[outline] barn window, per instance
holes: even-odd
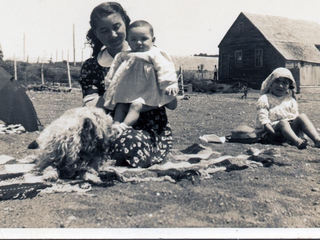
[[[235,51],[235,66],[238,67],[242,67],[242,50],[239,50]]]
[[[255,49],[255,67],[262,67],[263,65],[263,50],[261,49]]]
[[[243,22],[239,22],[238,27],[238,31],[240,32],[244,32],[244,23]]]

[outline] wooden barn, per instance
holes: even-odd
[[[260,88],[262,82],[276,67],[285,67],[291,70],[297,83],[299,89],[304,86],[320,86],[320,25],[315,22],[272,16],[244,13],[242,11],[219,44],[219,80],[228,79],[246,81],[253,87]]]

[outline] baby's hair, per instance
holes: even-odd
[[[153,26],[148,22],[144,20],[139,20],[135,21],[129,25],[127,29],[127,33],[128,33],[130,29],[137,27],[145,27],[149,28],[151,36],[154,37],[154,33]]]
[[[94,8],[91,14],[90,19],[90,25],[91,27],[87,34],[86,39],[87,37],[87,44],[88,44],[92,47],[93,51],[92,56],[93,57],[97,56],[103,46],[103,45],[97,37],[96,37],[94,32],[99,22],[102,18],[107,17],[112,14],[117,13],[121,16],[125,24],[125,25],[127,29],[129,25],[131,20],[130,19],[126,12],[120,4],[116,2],[104,2]]]

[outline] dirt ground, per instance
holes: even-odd
[[[0,228],[318,228],[320,224],[320,179],[319,175],[320,165],[319,149],[312,148],[313,144],[309,139],[310,146],[304,150],[299,150],[290,145],[275,146],[280,149],[281,156],[275,159],[275,164],[268,167],[250,168],[237,171],[224,171],[215,173],[211,179],[194,181],[183,180],[176,183],[164,182],[145,182],[136,184],[115,182],[112,187],[93,187],[91,195],[83,196],[76,193],[59,193],[37,196],[31,199],[0,201]],[[182,150],[194,143],[199,143],[199,136],[212,133],[222,136],[230,134],[231,129],[242,123],[253,126],[255,118],[255,105],[260,93],[250,89],[247,99],[241,99],[241,93],[229,94],[215,94],[189,93],[189,100],[180,100],[177,110],[168,112],[169,120],[173,129],[175,150]],[[67,93],[35,92],[29,91],[28,94],[33,102],[42,125],[46,125],[59,116],[67,109],[81,106],[81,94],[78,90]],[[16,135],[0,135],[0,155],[8,155],[20,159],[34,153],[35,150],[27,149],[28,144],[38,137],[38,132]],[[297,95],[300,112],[307,114],[316,127],[320,129],[320,89],[304,89]],[[209,144],[214,150],[224,154],[237,156],[249,148],[268,149],[273,145],[229,143],[220,144]]]

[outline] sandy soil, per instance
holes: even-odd
[[[37,196],[31,199],[0,201],[0,228],[190,228],[318,228],[320,224],[320,196],[319,157],[320,149],[313,148],[313,143],[309,140],[310,146],[303,151],[289,145],[279,146],[281,154],[272,166],[235,171],[215,173],[211,179],[191,181],[185,179],[176,183],[162,182],[146,182],[137,184],[114,182],[114,185],[107,187],[94,187],[89,195],[82,196],[76,193],[60,193]],[[174,135],[174,149],[182,150],[194,143],[199,143],[199,135],[214,133],[221,136],[228,135],[234,126],[244,123],[253,127],[255,116],[255,104],[259,96],[258,91],[250,90],[247,99],[241,100],[241,94],[207,94],[191,93],[189,100],[181,100],[177,110],[168,112]],[[68,108],[81,106],[81,94],[77,90],[69,93],[27,92],[33,102],[41,122],[46,125],[59,116]],[[35,152],[27,148],[28,144],[37,137],[37,133],[26,133],[19,135],[0,135],[0,154],[8,155],[20,159]],[[301,113],[306,113],[318,128],[320,127],[319,110],[320,95],[318,89],[302,89],[302,93],[297,96]],[[209,144],[215,151],[236,156],[251,147],[266,149],[275,146],[258,144],[243,144],[227,142],[223,144]]]

